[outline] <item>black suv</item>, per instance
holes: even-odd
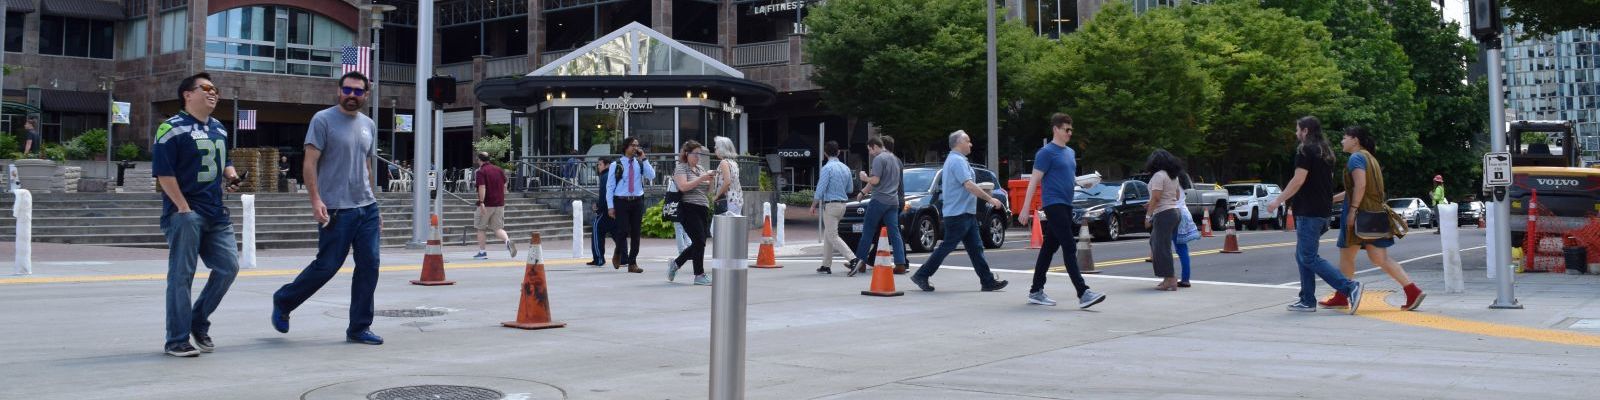
[[[942,164],[917,164],[906,166],[902,172],[902,188],[904,192],[904,204],[901,214],[900,229],[909,251],[922,252],[931,251],[942,237],[941,195],[940,190]],[[984,248],[999,248],[1004,244],[1006,231],[1010,225],[1010,213],[1009,204],[999,210],[980,200],[978,215]],[[868,200],[847,203],[845,213],[838,227],[839,235],[849,244],[856,247],[859,243]],[[1006,203],[1007,192],[1000,186],[995,173],[974,163],[975,182],[979,184],[990,183],[996,185],[990,194]]]
[[[1105,241],[1114,241],[1130,233],[1146,233],[1150,230],[1144,226],[1145,208],[1151,198],[1147,183],[1136,179],[1123,181],[1103,182],[1089,188],[1076,188],[1073,205],[1073,217],[1078,227],[1087,224],[1094,239]]]

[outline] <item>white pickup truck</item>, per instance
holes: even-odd
[[[1286,222],[1286,205],[1271,210],[1267,206],[1281,194],[1281,188],[1274,184],[1249,183],[1245,184],[1232,184],[1223,186],[1228,192],[1228,202],[1230,214],[1237,219],[1241,227],[1252,227],[1256,229],[1262,229],[1265,223],[1271,224],[1272,228],[1282,229]]]

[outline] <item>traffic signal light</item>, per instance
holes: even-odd
[[[452,76],[445,75],[429,78],[426,84],[427,88],[427,99],[431,102],[441,105],[454,103],[456,96],[456,79]]]
[[[1501,30],[1500,5],[1498,0],[1470,0],[1470,15],[1471,33],[1481,41],[1486,43],[1497,41]]]

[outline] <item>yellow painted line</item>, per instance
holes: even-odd
[[[1124,265],[1130,264],[1143,263],[1146,258],[1128,258],[1115,260],[1094,263],[1097,270],[1106,267]],[[1296,242],[1281,242],[1277,243],[1247,246],[1239,247],[1240,251],[1247,250],[1295,246]],[[1216,249],[1192,252],[1190,257],[1202,255],[1220,254],[1222,249]],[[1063,272],[1066,270],[1065,265],[1058,265],[1050,269],[1051,272]],[[1319,241],[1319,243],[1328,243],[1336,241],[1336,239],[1324,239]]]
[[[134,281],[166,281],[166,274],[131,274],[42,277],[0,278],[0,285],[109,282]],[[446,265],[446,270],[515,267],[527,266],[525,261],[503,261],[499,262],[469,263],[451,263]],[[273,277],[298,275],[303,269],[250,269],[240,271],[237,277]],[[414,265],[397,265],[380,267],[380,272],[420,271],[422,267],[419,263]],[[560,260],[548,260],[543,264],[547,266],[576,265],[583,259],[564,259]],[[209,276],[208,271],[201,271],[195,275],[198,280]],[[350,274],[353,269],[345,268],[339,274]]]
[[[1565,330],[1536,328],[1468,320],[1435,314],[1411,311],[1404,311],[1391,305],[1384,300],[1393,291],[1372,291],[1364,294],[1358,316],[1405,325],[1476,335],[1516,339],[1565,345],[1600,347],[1600,336]]]

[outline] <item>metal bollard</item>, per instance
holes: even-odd
[[[33,209],[31,191],[14,186],[14,199],[13,216],[16,222],[15,247],[15,258],[16,270],[15,275],[32,275],[31,252],[31,222]]]
[[[1458,222],[1458,204],[1438,204],[1439,217],[1438,217],[1441,240],[1441,247],[1445,288],[1446,293],[1464,293],[1464,280],[1461,261]]]
[[[718,215],[714,217],[713,224],[721,234],[715,236],[714,246],[711,335],[710,400],[727,400],[744,399],[746,332],[746,320],[748,266],[748,230],[744,229],[745,217],[741,216]]]
[[[583,202],[580,200],[574,200],[572,203],[572,234],[571,238],[572,244],[572,258],[581,258],[583,254],[582,246],[583,240],[583,216],[584,212],[582,206]]]
[[[785,239],[786,212],[787,204],[777,204],[777,209],[775,217],[775,247],[780,248],[784,247]]]
[[[255,198],[257,197],[253,194],[245,194],[240,196],[243,210],[243,230],[241,234],[243,240],[242,247],[240,254],[239,267],[243,269],[252,269],[257,267],[257,246],[256,235],[257,231]]]

